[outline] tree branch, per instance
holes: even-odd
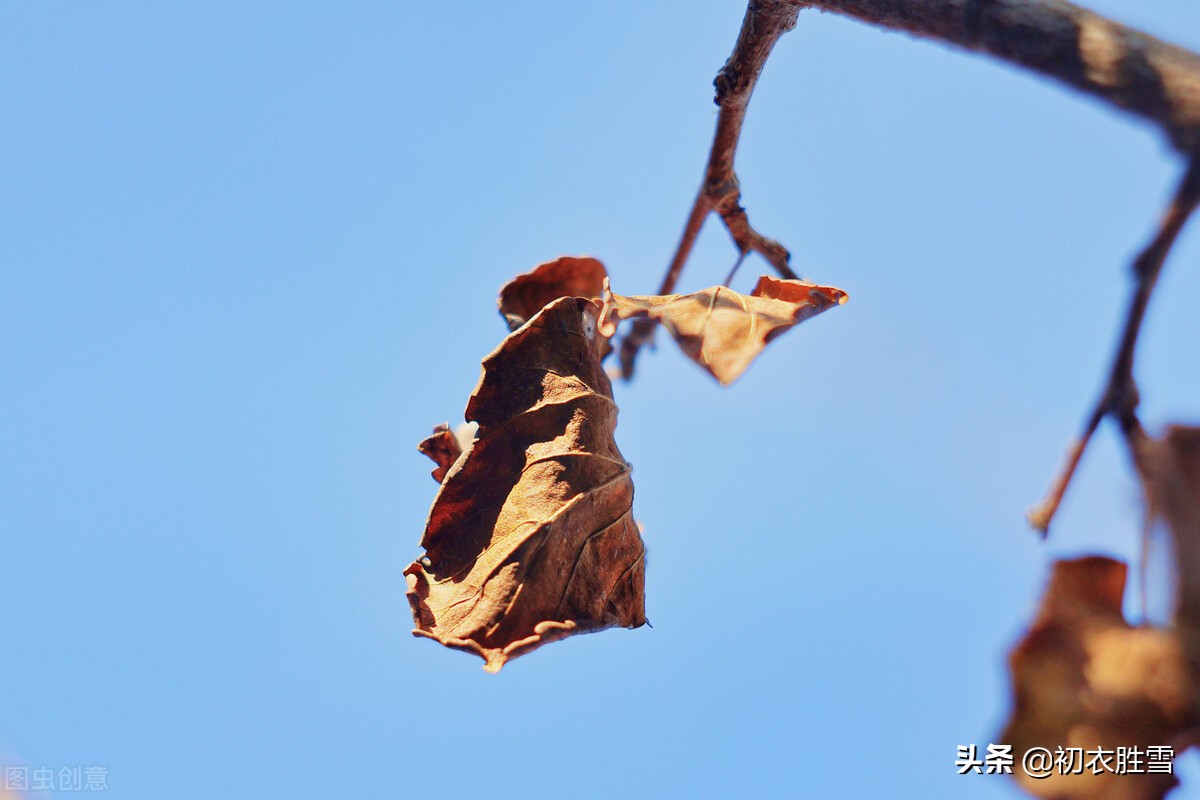
[[[750,0],[735,48],[714,82],[720,111],[704,179],[659,292],[666,295],[673,290],[708,213],[718,212],[741,254],[733,271],[749,251],[759,252],[784,278],[795,278],[787,249],[753,229],[741,204],[740,186],[733,165],[748,102],[766,61],[779,38],[794,26],[800,9],[815,8],[981,52],[1048,76],[1158,125],[1177,149],[1190,158],[1200,153],[1200,56],[1062,0]],[[637,351],[653,338],[654,321],[637,320],[621,343],[618,353],[623,376],[632,377]],[[1100,403],[1060,478],[1059,500],[1089,438],[1105,415],[1114,409]],[[1037,511],[1036,523],[1047,524],[1057,505],[1054,489]],[[1135,337],[1140,320],[1125,331]]]
[[[797,6],[836,13],[888,28],[938,40],[989,55],[1048,76],[1155,124],[1189,160],[1187,171],[1152,241],[1134,262],[1135,287],[1107,385],[1088,418],[1081,437],[1069,448],[1065,463],[1042,502],[1028,513],[1030,523],[1045,535],[1091,437],[1106,416],[1114,416],[1131,444],[1141,428],[1136,413],[1138,398],[1133,372],[1136,344],[1148,304],[1164,262],[1175,239],[1200,200],[1200,56],[1062,0],[793,0]]]
[[[1179,233],[1200,201],[1200,156],[1192,159],[1182,180],[1161,221],[1155,236],[1134,262],[1133,269],[1135,284],[1121,337],[1111,369],[1107,385],[1089,417],[1081,437],[1070,447],[1064,466],[1053,482],[1044,500],[1028,513],[1029,522],[1045,536],[1089,441],[1103,419],[1110,415],[1115,416],[1132,448],[1142,429],[1135,412],[1139,401],[1133,371],[1137,341],[1149,302],[1167,256]]]
[[[734,50],[714,81],[716,92],[715,101],[720,110],[703,182],[690,212],[682,235],[658,293],[667,294],[672,292],[707,216],[712,212],[719,214],[739,251],[738,266],[746,253],[753,251],[762,255],[784,279],[797,278],[789,266],[790,254],[781,244],[760,234],[750,224],[745,210],[741,205],[740,183],[734,170],[734,159],[748,104],[764,65],[778,39],[794,27],[800,6],[785,0],[750,0]],[[620,344],[619,359],[623,376],[628,379],[633,373],[636,356],[641,346],[651,340],[656,323],[648,318],[635,321]]]
[[[1113,21],[1064,0],[792,0],[797,7],[811,7],[982,52],[1058,80],[1158,125],[1177,149],[1189,156],[1200,148],[1200,56]]]

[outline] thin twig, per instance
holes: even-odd
[[[1028,521],[1044,537],[1090,440],[1102,420],[1111,415],[1116,419],[1131,446],[1141,429],[1137,416],[1138,394],[1133,372],[1137,341],[1149,302],[1167,256],[1179,233],[1200,201],[1200,157],[1193,157],[1162,219],[1154,237],[1133,263],[1135,284],[1121,337],[1112,365],[1107,384],[1089,417],[1082,435],[1069,449],[1063,468],[1053,481],[1045,499],[1028,513]]]
[[[750,0],[734,50],[714,81],[719,115],[703,182],[691,209],[679,242],[658,293],[671,294],[707,216],[715,211],[721,218],[741,255],[756,252],[763,256],[784,279],[794,279],[798,276],[789,267],[790,254],[781,244],[758,233],[750,224],[745,210],[740,204],[740,185],[734,169],[734,159],[748,104],[764,65],[778,39],[794,27],[800,7],[786,0]],[[619,356],[622,373],[626,379],[632,376],[639,348],[651,340],[655,326],[654,320],[641,319],[636,321],[621,342]]]
[[[727,288],[731,285],[733,280],[745,259],[746,255],[746,251],[741,251],[739,254],[725,280],[723,286]]]

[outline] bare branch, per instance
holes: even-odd
[[[792,0],[797,7],[811,7],[981,52],[1046,75],[1157,124],[1180,151],[1190,156],[1200,148],[1200,56],[1062,0]]]
[[[1091,437],[1105,416],[1113,415],[1118,421],[1131,447],[1142,430],[1135,411],[1139,401],[1133,371],[1137,341],[1149,302],[1166,258],[1179,233],[1200,201],[1200,157],[1193,158],[1151,241],[1136,259],[1133,266],[1135,284],[1121,338],[1116,351],[1107,385],[1089,417],[1081,438],[1070,447],[1063,469],[1055,479],[1045,499],[1027,514],[1030,524],[1045,535]]]
[[[672,292],[706,218],[710,212],[718,213],[742,256],[751,251],[761,254],[784,279],[797,278],[789,266],[790,254],[781,244],[758,233],[750,224],[745,210],[740,204],[740,185],[734,169],[734,159],[748,104],[765,62],[779,38],[794,27],[800,7],[786,0],[750,0],[734,50],[714,81],[719,115],[703,183],[694,202],[680,240],[658,293],[667,294]],[[652,338],[656,322],[643,319],[636,321],[621,342],[619,356],[623,377],[632,377],[637,351]]]
[[[733,164],[748,102],[765,63],[778,39],[794,26],[800,9],[814,8],[985,53],[1052,78],[1156,124],[1188,159],[1200,153],[1200,56],[1062,0],[750,0],[735,48],[714,82],[720,113],[704,179],[659,292],[668,295],[674,288],[708,213],[718,212],[741,254],[758,251],[784,278],[794,278],[786,248],[757,232],[751,225],[741,204],[740,186]],[[1066,465],[1043,504],[1031,514],[1032,522],[1044,531],[1092,434],[1105,415],[1130,402],[1126,399],[1100,402],[1078,442],[1071,450]],[[631,377],[638,349],[652,339],[655,322],[638,319],[620,345],[619,356],[623,376]],[[1132,390],[1132,379],[1127,383],[1111,383],[1109,389]],[[1136,339],[1140,317],[1125,330]],[[1148,298],[1153,282],[1140,281]]]

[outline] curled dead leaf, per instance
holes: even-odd
[[[1127,572],[1124,564],[1101,556],[1056,562],[1042,603],[1032,627],[1009,656],[1015,708],[1000,741],[1012,745],[1016,768],[1012,773],[1024,789],[1035,796],[1060,800],[1118,800],[1162,798],[1177,783],[1171,774],[1114,774],[1116,748],[1140,748],[1145,769],[1146,747],[1169,744],[1196,723],[1190,678],[1179,640],[1170,631],[1128,625],[1121,610]],[[1080,762],[1081,774],[1062,774],[1057,768],[1047,777],[1037,780],[1020,768],[1026,751],[1036,747],[1046,748],[1052,754],[1080,747],[1084,753],[1102,748],[1110,752],[1108,769],[1096,773]]]
[[[603,282],[607,275],[605,268],[599,260],[589,257],[572,257],[565,256],[540,264],[529,272],[516,277],[502,288],[498,300],[499,309],[509,326],[514,331],[550,303],[562,297],[581,297],[596,299],[601,297]]]
[[[600,324],[603,335],[612,336],[621,320],[643,318],[654,320],[662,324],[689,358],[705,369],[723,385],[728,385],[738,378],[769,342],[797,324],[848,300],[845,291],[796,280],[779,280],[763,275],[749,296],[722,286],[712,287],[689,295],[627,296],[615,295],[604,281],[604,304]]]
[[[630,470],[612,438],[618,413],[600,359],[606,340],[597,334],[598,303],[582,298],[562,298],[549,303],[483,360],[482,376],[468,403],[466,417],[479,423],[475,440],[447,472],[430,512],[422,542],[427,554],[405,570],[417,634],[481,656],[489,672],[540,645],[576,633],[644,625],[644,547],[631,512],[633,492]]]

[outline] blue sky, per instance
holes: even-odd
[[[0,5],[0,144],[5,155],[0,191],[0,597],[8,636],[0,685],[0,763],[41,767],[104,765],[113,797],[387,797],[416,792],[454,796],[658,796],[1016,797],[999,777],[954,775],[955,745],[993,742],[1008,707],[1004,654],[1029,620],[1051,558],[1092,551],[1130,558],[1138,551],[1138,492],[1109,430],[1089,453],[1048,545],[1025,529],[1022,512],[1040,496],[1099,387],[1127,290],[1126,265],[1150,231],[1180,166],[1154,130],[1050,84],[974,56],[809,11],[777,48],[752,104],[737,164],[752,221],[791,248],[798,272],[849,291],[851,301],[777,340],[737,384],[723,391],[664,339],[632,384],[617,386],[619,447],[634,467],[636,517],[646,526],[648,615],[655,627],[581,637],[547,647],[490,677],[474,658],[413,638],[403,579],[436,487],[414,446],[436,422],[459,422],[482,359],[504,335],[494,295],[510,276],[563,253],[598,256],[621,294],[650,293],[661,277],[698,184],[715,119],[710,82],[732,46],[745,5],[736,2],[559,4],[209,3],[192,7],[114,2]],[[1148,424],[1196,419],[1200,393],[1194,346],[1200,234],[1182,236],[1153,305],[1138,366]],[[1092,6],[1191,48],[1200,48],[1200,9],[1182,0],[1139,5],[1106,0]],[[722,229],[709,223],[680,286],[688,291],[721,282],[735,255]],[[747,292],[765,265],[750,258],[734,286]]]

